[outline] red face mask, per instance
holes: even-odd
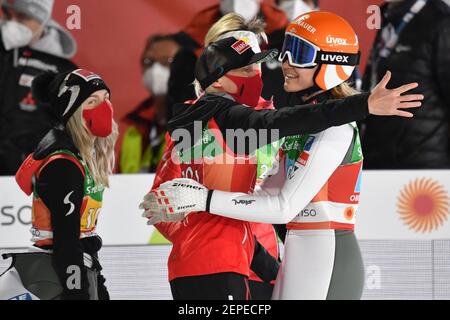
[[[254,77],[243,77],[230,75],[226,75],[237,87],[237,92],[234,94],[228,93],[239,103],[244,104],[254,108],[257,106],[260,97],[262,92],[263,87],[263,83],[261,77],[261,73],[257,73]]]
[[[83,117],[85,120],[87,126],[93,135],[99,137],[106,137],[110,135],[112,131],[113,114],[113,110],[112,105],[107,99],[105,101],[93,109],[87,110],[83,110]]]

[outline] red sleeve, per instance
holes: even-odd
[[[166,145],[163,154],[162,159],[157,168],[154,181],[152,186],[152,190],[156,189],[163,183],[171,180],[177,178],[181,178],[181,168],[173,158],[172,154],[174,143],[171,139],[169,134],[166,134]],[[178,228],[178,225],[183,222],[169,223],[166,222],[155,225],[156,229],[167,239],[172,242],[173,235]]]

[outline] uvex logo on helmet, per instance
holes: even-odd
[[[328,90],[337,86],[349,79],[355,67],[359,62],[359,47],[356,34],[351,25],[343,18],[331,12],[317,11],[307,13],[308,19],[303,18],[306,16],[300,16],[287,27],[288,32],[298,37],[307,41],[316,47],[317,56],[314,62],[319,65],[314,78],[315,84],[323,90]],[[315,30],[314,34],[310,30]]]
[[[338,37],[334,37],[330,35],[329,34],[326,38],[326,42],[327,44],[340,45],[348,45],[347,39],[340,38]]]

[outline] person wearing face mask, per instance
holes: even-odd
[[[262,300],[269,300],[272,294],[274,281],[278,270],[278,246],[276,234],[274,228],[269,224],[261,224],[255,223],[251,225],[251,230],[255,237],[255,253],[253,256],[249,280],[249,287],[250,293],[253,299]],[[234,13],[228,13],[212,26],[205,38],[206,45],[217,40],[232,36],[237,36],[248,40],[256,52],[260,52],[260,47],[259,43],[265,43],[264,25],[261,20],[253,20],[247,23],[243,17]],[[260,178],[271,164],[277,150],[277,148],[265,148],[256,152],[256,164],[251,163],[240,166],[241,174],[255,177],[254,182]],[[265,109],[274,109],[272,102],[259,98],[256,105],[252,103],[256,101],[248,101],[250,107],[260,110]],[[253,189],[254,184],[245,182],[242,186],[236,185],[234,190],[240,190],[244,191],[246,187]],[[169,224],[160,224],[155,227],[165,233],[166,229],[172,226]],[[262,271],[264,280],[259,275]],[[159,165],[164,167],[164,162]]]
[[[121,146],[119,168],[119,173],[155,172],[157,166],[161,158],[165,146],[164,139],[167,121],[167,95],[169,83],[170,69],[175,55],[179,50],[181,46],[177,37],[173,35],[153,35],[148,40],[143,52],[141,59],[141,65],[143,73],[143,83],[151,96],[138,105],[133,111],[126,115],[122,121],[123,125],[127,126]]]
[[[193,70],[197,59],[200,55],[204,47],[206,35],[214,23],[229,13],[235,13],[241,15],[247,23],[256,18],[264,21],[265,26],[264,30],[268,38],[267,44],[268,48],[274,48],[281,49],[284,30],[289,22],[284,12],[274,5],[258,0],[222,0],[215,5],[209,7],[199,12],[192,18],[190,23],[179,32],[178,36],[183,39],[184,44],[181,51],[174,57],[173,67],[171,73],[168,97],[169,101],[169,120],[172,116],[172,107],[177,103],[181,103],[187,100],[196,99],[195,89],[192,84],[194,80],[194,72],[186,72],[186,66],[190,65],[189,70]],[[261,96],[267,100],[273,100],[276,107],[285,104],[285,97],[283,94],[282,73],[279,64],[267,62],[262,65],[262,69],[264,88]]]
[[[374,116],[361,123],[361,131],[366,153],[365,169],[450,169],[450,163],[450,10],[449,1],[435,0],[389,0],[381,6],[381,28],[377,34],[363,79],[363,89],[371,89],[386,70],[393,70],[393,85],[407,81],[417,81],[422,85],[416,91],[425,95],[424,107],[415,112],[415,121],[405,121],[401,118],[382,119]]]
[[[14,175],[24,159],[36,146],[42,137],[49,129],[49,116],[46,108],[37,103],[31,92],[31,83],[34,77],[43,72],[51,71],[56,73],[74,70],[76,66],[69,60],[76,52],[76,43],[72,36],[59,25],[51,19],[54,0],[0,0],[3,16],[0,22],[0,89],[0,142],[0,175]]]
[[[46,73],[35,78],[32,85],[33,94],[39,102],[48,106],[52,113],[54,126],[39,143],[35,151],[26,158],[16,175],[17,184],[28,195],[32,195],[32,241],[35,245],[26,253],[13,255],[13,265],[0,279],[0,298],[24,297],[30,299],[92,299],[109,299],[109,294],[104,284],[105,280],[100,272],[102,268],[98,260],[98,254],[103,242],[96,232],[97,220],[102,207],[104,189],[109,186],[109,178],[114,166],[114,147],[118,134],[117,126],[113,119],[113,109],[110,99],[110,90],[100,76],[87,70],[78,69],[72,72],[58,74]]]
[[[256,53],[245,38],[228,37],[212,43],[206,47],[196,64],[195,73],[201,95],[195,102],[175,105],[174,117],[168,124],[170,137],[162,163],[158,170],[152,190],[145,198],[140,207],[145,210],[144,215],[150,218],[149,225],[164,221],[174,221],[162,233],[173,245],[168,264],[170,285],[174,299],[249,299],[247,282],[255,245],[248,222],[212,215],[207,208],[200,209],[201,213],[185,216],[189,212],[201,207],[202,202],[211,200],[203,197],[205,188],[197,185],[193,186],[200,198],[191,198],[192,192],[185,192],[187,197],[181,200],[188,206],[177,205],[178,195],[174,198],[165,198],[164,190],[171,192],[172,188],[190,189],[182,182],[167,188],[167,184],[162,185],[163,192],[157,189],[165,182],[175,178],[182,178],[189,184],[192,178],[208,188],[228,191],[234,189],[248,190],[255,177],[240,168],[243,159],[251,162],[251,155],[257,149],[284,137],[292,135],[319,132],[333,126],[340,126],[364,117],[371,113],[386,115],[399,115],[409,117],[410,113],[396,109],[420,106],[421,95],[400,95],[418,86],[412,83],[391,91],[385,88],[389,75],[369,94],[361,94],[337,100],[315,101],[307,105],[300,105],[300,100],[291,107],[278,110],[255,110],[245,105],[255,105],[259,99],[263,87],[259,64],[278,55],[276,49]],[[240,140],[235,144],[236,136],[225,133],[228,129],[237,130],[270,130],[265,140],[256,134],[256,141]],[[243,212],[253,202],[237,201],[228,205]],[[308,55],[311,64],[329,57],[322,54],[318,55]],[[355,64],[357,54],[338,58]],[[164,199],[165,203],[158,203],[159,199]],[[325,77],[326,81],[336,81]]]
[[[255,251],[250,269],[249,280],[249,289],[252,299],[259,300],[270,300],[273,290],[273,285],[278,269],[279,265],[274,259],[279,260],[278,242],[277,237],[278,229],[269,224],[251,223],[250,227],[255,236]],[[262,45],[264,47],[267,43],[267,37],[264,31],[264,25],[262,20],[256,19],[247,22],[243,16],[235,13],[228,13],[212,26],[205,37],[205,45],[227,37],[234,36],[247,39],[255,51],[260,53]],[[254,175],[256,184],[251,184],[249,192],[260,182],[271,165],[278,149],[272,146],[268,148],[263,148],[255,151],[256,164],[250,164],[246,169]],[[273,101],[267,101],[261,97],[256,105],[249,105],[257,110],[274,109]],[[262,272],[265,274],[264,280],[257,274]]]

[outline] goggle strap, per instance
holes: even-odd
[[[360,61],[361,54],[360,50],[357,54],[351,54],[338,52],[318,51],[316,56],[315,63],[320,64],[326,64],[341,65],[354,66],[359,65]]]

